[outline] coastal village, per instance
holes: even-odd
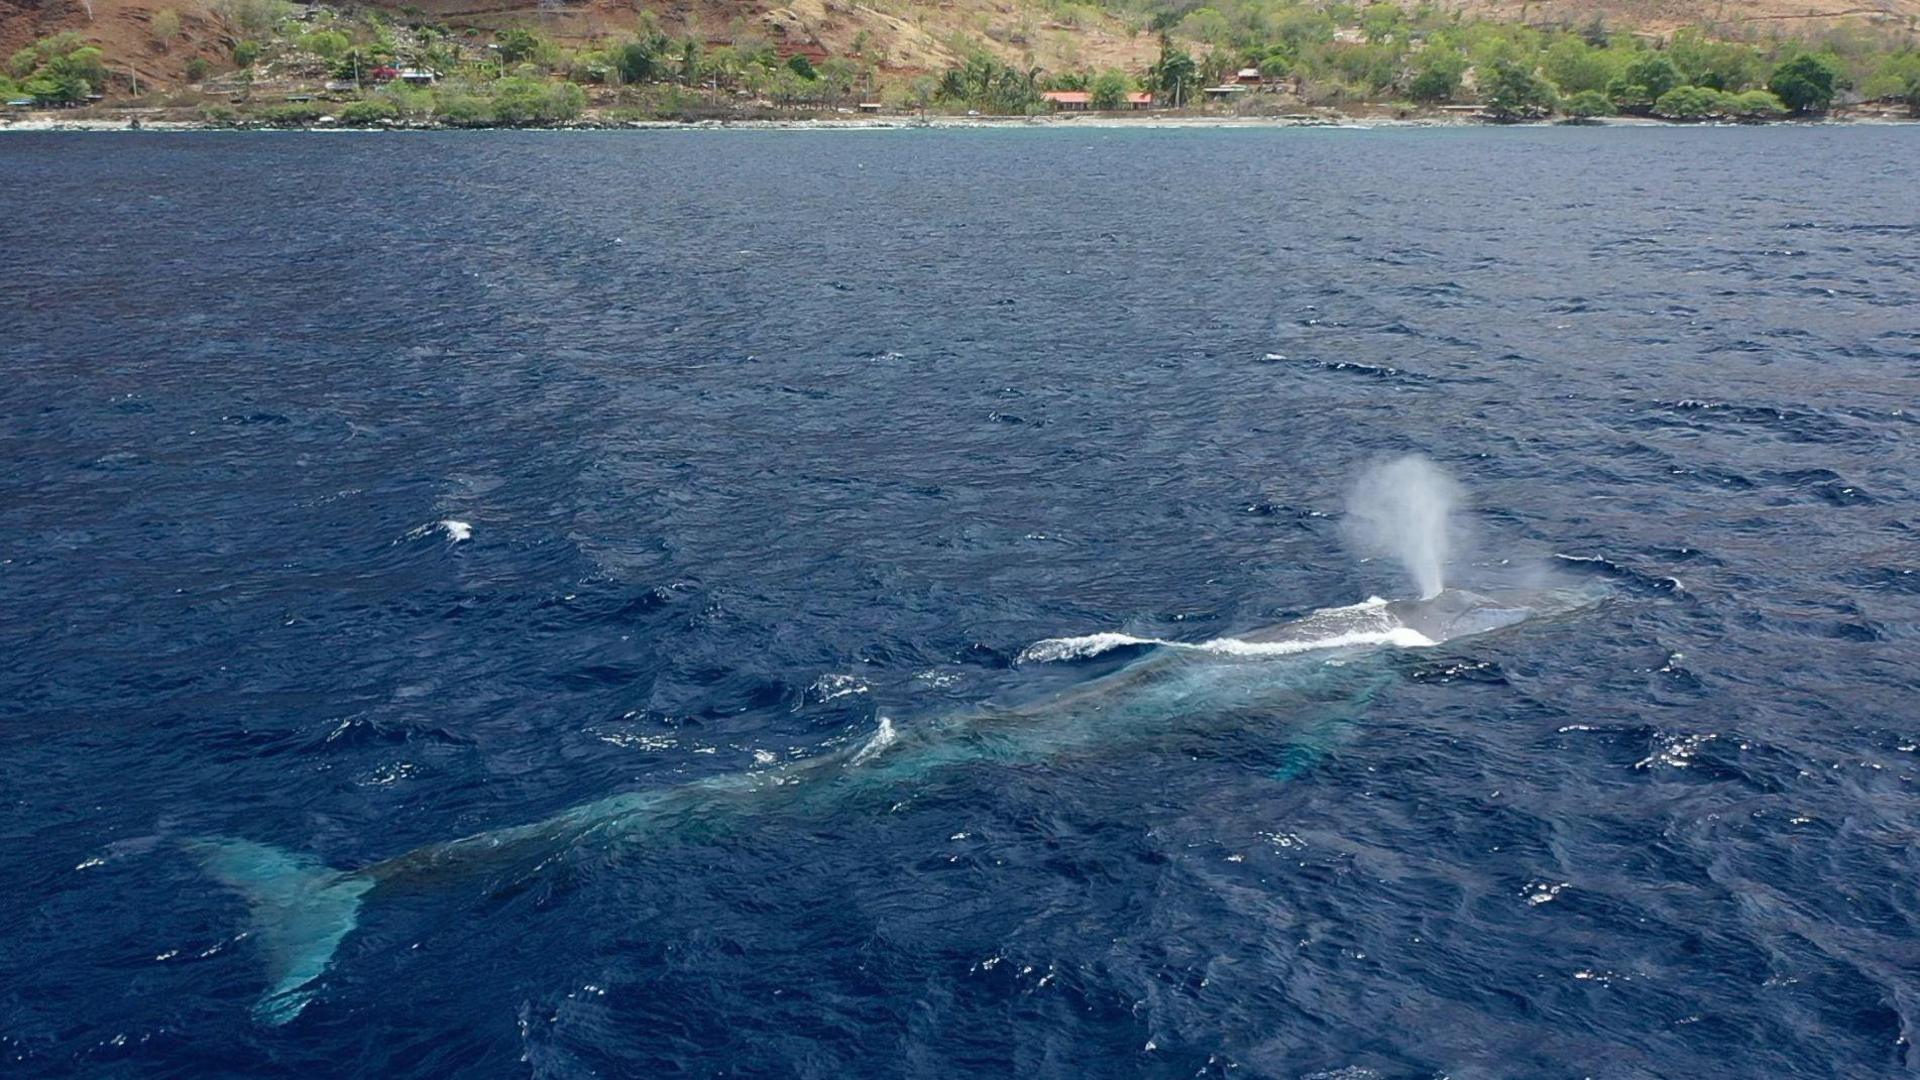
[[[1663,34],[1611,32],[1598,23],[1540,27],[1468,20],[1423,8],[1291,5],[1268,42],[1220,21],[1214,8],[1129,23],[1116,14],[1083,17],[1088,56],[1066,34],[1023,31],[1017,60],[990,33],[933,47],[904,30],[835,37],[785,9],[715,30],[672,33],[646,11],[632,32],[587,36],[565,19],[494,28],[434,21],[415,9],[347,8],[266,0],[217,0],[189,17],[170,7],[139,12],[139,40],[77,28],[39,38],[14,52],[0,75],[0,126],[424,127],[619,126],[664,123],[975,123],[1104,117],[1113,121],[1331,123],[1356,120],[1437,123],[1484,121],[1653,122],[1900,119],[1920,115],[1920,58],[1912,26],[1847,27],[1816,37],[1723,42],[1692,26]]]

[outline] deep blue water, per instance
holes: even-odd
[[[1648,130],[0,136],[0,1062],[29,1076],[1563,1077],[1889,1077],[1920,1069],[1920,592],[1915,427],[1920,401],[1920,128]],[[582,840],[371,898],[302,1015],[276,1028],[249,1015],[267,980],[245,902],[188,854],[190,837],[239,836],[352,868],[615,793],[663,788],[864,743],[884,713],[905,731],[979,702],[1035,702],[1138,656],[1016,663],[1034,640],[1103,631],[1202,641],[1407,585],[1341,543],[1345,492],[1369,461],[1425,452],[1473,492],[1457,582],[1533,567],[1611,591],[1589,612],[1440,646],[1339,658],[1371,673],[1367,693],[1250,713],[1191,708],[1060,755],[937,769],[877,799],[817,802],[622,844]]]

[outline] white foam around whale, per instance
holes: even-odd
[[[1031,644],[1016,657],[1018,663],[1044,663],[1089,658],[1117,648],[1145,645],[1247,658],[1286,656],[1327,649],[1368,646],[1407,648],[1430,647],[1438,643],[1416,630],[1400,624],[1385,610],[1388,602],[1377,596],[1357,604],[1317,610],[1298,621],[1302,628],[1325,622],[1327,632],[1269,641],[1250,641],[1229,636],[1201,642],[1185,642],[1113,632],[1045,639]]]

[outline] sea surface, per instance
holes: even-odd
[[[1668,129],[0,135],[0,1073],[42,1077],[1125,1077],[1418,1078],[1892,1077],[1920,1070],[1920,195],[1920,127]],[[208,872],[198,837],[239,838],[348,872],[435,842],[537,821],[591,800],[785,768],[986,707],[1028,706],[1143,658],[1147,647],[1027,652],[1036,641],[1104,633],[1196,643],[1411,587],[1397,567],[1346,542],[1347,492],[1369,463],[1424,453],[1471,492],[1450,584],[1529,574],[1607,593],[1598,607],[1432,648],[1337,649],[1270,661],[1351,689],[1253,710],[1194,700],[1055,753],[954,762],[860,797],[771,803],[738,828],[697,815],[626,839],[588,833],[374,891],[296,1017],[263,1022],[267,953],[243,893]]]

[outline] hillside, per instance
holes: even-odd
[[[1037,5],[1016,0],[947,0],[926,4],[884,3],[878,6],[841,0],[685,0],[643,9],[630,0],[421,0],[417,3],[368,5],[458,28],[495,32],[520,26],[565,43],[625,37],[647,25],[676,38],[689,36],[715,44],[749,37],[770,42],[783,51],[815,56],[852,54],[859,45],[887,72],[941,71],[962,59],[956,41],[981,46],[1008,62],[1052,68],[1112,67],[1141,68],[1152,59],[1156,46],[1152,37],[1118,17],[1081,6],[1072,26]],[[182,82],[187,62],[196,55],[214,61],[227,56],[237,36],[208,0],[0,0],[0,57],[61,30],[75,30],[102,47],[115,73],[133,69],[145,83]],[[168,8],[180,14],[181,35],[168,45],[159,44],[153,29],[154,14]]]
[[[1059,70],[1116,67],[1136,72],[1152,61],[1157,47],[1142,6],[1131,9],[1042,0],[873,0],[671,0],[663,6],[647,6],[635,0],[387,0],[375,5],[401,16],[487,33],[522,26],[567,44],[621,38],[648,26],[675,38],[691,37],[710,43],[753,39],[817,57],[862,52],[884,73],[936,72],[956,64],[967,50],[983,49],[1011,65]],[[179,85],[195,56],[222,68],[238,35],[216,6],[224,0],[0,0],[0,57],[57,31],[75,30],[102,47],[117,81],[131,73],[146,85]],[[1599,18],[1611,29],[1661,34],[1685,25],[1707,25],[1728,36],[1816,33],[1844,22],[1896,33],[1920,27],[1919,0],[1463,0],[1449,9],[1477,18],[1537,25],[1587,25]],[[154,16],[165,9],[179,15],[180,32],[163,43]]]

